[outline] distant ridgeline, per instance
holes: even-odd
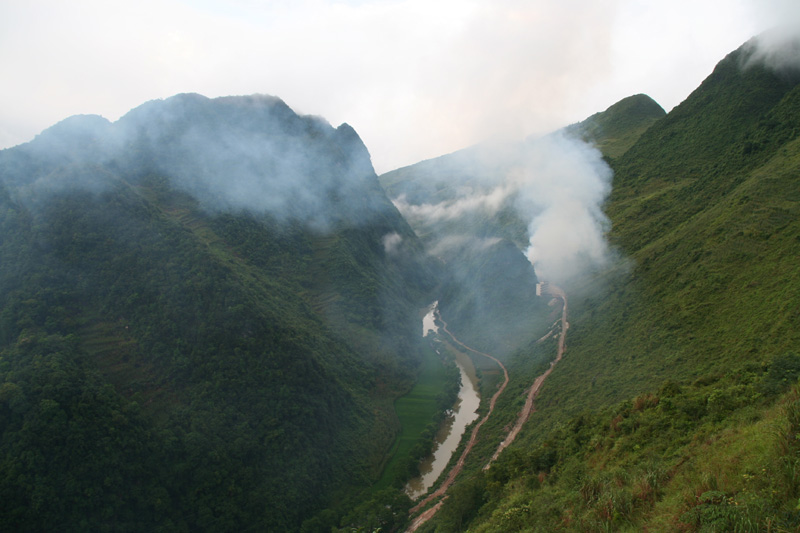
[[[397,432],[392,401],[410,386],[419,357],[417,311],[437,278],[413,232],[380,188],[366,148],[350,126],[334,128],[319,118],[297,116],[279,99],[261,96],[211,99],[189,94],[141,105],[113,124],[97,116],[74,116],[48,129],[31,142],[0,153],[0,529],[37,531],[271,531],[298,530],[302,521],[372,480]]]

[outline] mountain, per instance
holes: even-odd
[[[800,86],[796,38],[781,49],[764,49],[761,37],[730,53],[683,103],[653,123],[621,154],[608,145],[606,157],[614,171],[613,187],[605,207],[617,259],[606,268],[571,284],[568,350],[543,386],[534,412],[516,443],[486,472],[477,469],[454,488],[436,518],[418,531],[600,531],[795,531],[800,527],[798,461],[800,346],[800,198],[797,193],[800,173]]]
[[[648,97],[638,94],[557,133],[504,145],[480,145],[376,177],[367,150],[351,127],[297,115],[277,98],[260,96],[213,99],[190,94],[144,104],[113,124],[97,116],[72,116],[27,144],[0,152],[0,524],[7,530],[177,530],[330,531],[405,527],[411,502],[397,486],[367,489],[381,474],[399,430],[393,401],[410,389],[421,369],[439,361],[419,340],[419,308],[438,298],[442,316],[459,340],[501,358],[510,376],[436,516],[416,531],[795,531],[800,529],[800,354],[800,195],[800,44],[760,37],[728,55],[685,101],[667,114]],[[487,469],[488,460],[513,427],[537,375],[546,377],[521,432]],[[504,375],[492,365],[478,368],[485,405]],[[564,289],[563,307],[551,309],[536,289],[542,279]],[[432,406],[436,377],[453,373],[426,371],[425,396]],[[556,333],[566,333],[567,351],[555,365]]]
[[[559,188],[558,182],[586,190],[596,185],[582,178],[571,185],[572,176],[559,176],[558,172],[581,173],[586,169],[571,169],[568,160],[587,159],[583,142],[604,148],[606,157],[618,157],[665,112],[659,105],[646,95],[637,95],[625,99],[585,120],[543,138],[535,137],[512,143],[485,143],[383,174],[379,179],[386,192],[407,219],[429,251],[444,262],[447,273],[440,297],[440,310],[455,332],[472,345],[505,358],[543,332],[547,325],[542,321],[548,314],[541,299],[536,297],[536,284],[539,280],[524,252],[533,244],[530,240],[537,215],[565,203],[549,190]],[[585,259],[578,255],[561,261],[562,272],[578,265]],[[540,177],[549,175],[551,184],[544,186]],[[594,231],[599,234],[602,221],[597,219]],[[602,164],[599,154],[589,164]],[[599,204],[586,208],[599,210]],[[569,240],[568,235],[555,240]]]
[[[583,121],[565,128],[569,133],[597,146],[603,153],[607,157],[615,159],[623,155],[652,124],[667,114],[660,105],[647,95],[639,94],[625,98],[614,104],[604,111],[595,114]]]
[[[260,96],[211,99],[188,94],[143,104],[113,124],[98,116],[74,116],[41,133],[31,142],[0,152],[0,529],[11,530],[190,530],[237,531],[296,530],[317,511],[337,505],[375,479],[398,430],[392,401],[409,388],[420,360],[418,311],[436,279],[413,231],[382,192],[363,143],[348,124],[334,128],[320,118],[297,115],[278,98]]]

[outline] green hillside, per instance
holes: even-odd
[[[352,127],[296,114],[277,98],[261,96],[210,99],[189,94],[144,104],[113,123],[96,116],[72,116],[22,146],[0,151],[0,531],[398,531],[407,526],[411,502],[401,489],[455,394],[455,372],[420,340],[419,310],[435,300],[454,337],[502,359],[511,376],[439,512],[417,531],[799,531],[800,515],[800,69],[777,70],[758,62],[751,42],[724,58],[698,89],[668,114],[647,95],[635,95],[552,135],[502,146],[480,145],[376,177],[367,150]],[[590,248],[569,259],[591,267],[558,280],[569,300],[568,326],[560,320],[560,300],[536,297],[538,277],[526,255],[539,215],[588,194],[579,209],[554,220],[568,228],[549,237],[566,249],[583,214],[611,245],[593,262]],[[551,368],[523,430],[490,468],[482,469],[515,422],[532,382]],[[480,366],[484,414],[490,391],[503,374]],[[550,186],[578,176],[553,203],[536,180]],[[568,331],[566,354],[554,367],[557,330]]]
[[[654,122],[663,117],[666,113],[660,105],[646,95],[641,94],[628,97],[614,104],[604,111],[593,115],[580,123],[567,127],[567,131],[598,147],[606,157],[615,159],[623,155]]]
[[[435,281],[416,237],[380,189],[365,147],[347,124],[335,129],[319,119],[297,116],[281,100],[265,97],[208,99],[193,94],[145,104],[113,124],[98,117],[73,117],[46,131],[30,143],[0,153],[0,529],[23,531],[295,531],[316,512],[335,505],[375,480],[398,431],[392,400],[410,388],[420,359],[417,311]]]
[[[800,172],[800,79],[792,72],[779,72],[747,60],[753,49],[748,44],[727,57],[687,100],[654,124],[622,155],[609,154],[615,174],[612,193],[606,207],[612,225],[609,237],[620,253],[618,262],[605,273],[567,288],[571,308],[567,355],[545,383],[534,414],[515,446],[487,473],[474,475],[455,489],[436,519],[422,528],[429,531],[794,531],[800,527],[800,495],[797,379],[800,374],[800,211],[798,179]]]

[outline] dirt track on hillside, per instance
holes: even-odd
[[[549,368],[542,374],[538,376],[529,390],[525,404],[518,417],[514,426],[507,436],[499,445],[489,462],[484,466],[484,470],[488,469],[504,449],[513,442],[530,416],[531,413],[535,411],[534,402],[543,383],[553,370],[556,364],[561,360],[566,348],[565,342],[567,330],[569,326],[567,319],[567,299],[563,290],[553,285],[549,285],[548,290],[551,295],[562,300],[563,304],[561,322],[562,326],[558,342],[557,356],[550,364]],[[549,337],[549,334],[541,338],[540,341]]]
[[[473,429],[469,440],[457,462],[451,469],[445,479],[438,488],[410,510],[409,514],[413,516],[433,500],[445,494],[463,468],[466,459],[475,444],[479,430],[493,412],[497,399],[507,386],[509,379],[507,368],[495,357],[472,348],[459,341],[447,328],[447,324],[437,311],[437,316],[443,325],[442,328],[456,344],[472,352],[488,358],[497,363],[504,373],[504,380],[502,384],[492,397],[486,414]],[[441,502],[418,517],[406,531],[410,533],[414,531],[434,515],[443,502]]]
[[[537,396],[542,385],[557,363],[561,360],[566,348],[566,334],[569,327],[567,319],[567,300],[566,295],[562,289],[550,284],[547,289],[549,294],[562,300],[561,330],[558,341],[557,356],[550,364],[549,368],[535,380],[528,392],[526,402],[521,411],[514,426],[507,436],[500,444],[488,463],[484,466],[484,470],[488,469],[506,447],[512,443],[535,408],[534,401]],[[447,328],[447,324],[437,312],[437,316],[443,325],[442,329],[450,336],[455,343],[470,351],[486,357],[496,362],[502,369],[504,373],[504,382],[491,399],[488,412],[473,429],[470,439],[456,464],[450,471],[444,482],[432,493],[410,510],[409,515],[413,516],[433,500],[445,494],[463,468],[466,459],[477,439],[477,435],[480,428],[492,414],[497,398],[504,391],[509,380],[508,373],[504,365],[496,358],[488,354],[475,350],[459,341]],[[438,503],[415,518],[405,533],[412,533],[436,514],[448,496],[444,496]],[[547,334],[540,341],[544,340],[551,335]]]

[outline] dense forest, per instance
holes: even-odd
[[[112,124],[97,117],[74,117],[44,132],[31,143],[0,152],[2,242],[0,276],[1,321],[0,484],[3,530],[293,530],[307,517],[370,483],[398,431],[392,400],[411,386],[420,358],[416,314],[433,282],[435,265],[422,256],[414,234],[379,188],[365,148],[348,125],[334,129],[319,119],[297,116],[279,100],[265,97],[209,100],[196,95],[184,95],[147,104]]]

